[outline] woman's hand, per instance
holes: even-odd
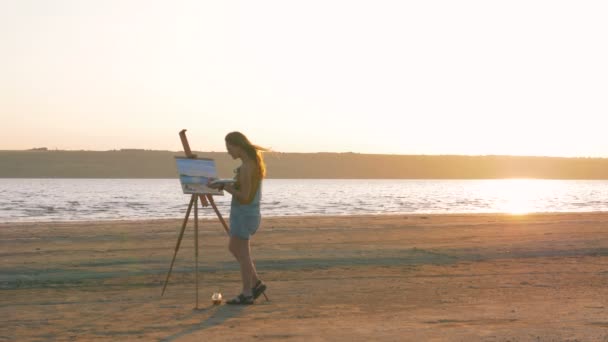
[[[221,184],[217,183],[214,183],[212,184],[213,181],[217,180],[217,178],[209,177],[206,186],[213,189],[217,189],[221,187]]]

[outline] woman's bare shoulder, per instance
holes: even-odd
[[[251,173],[255,168],[255,162],[249,161],[245,162],[243,162],[241,167],[241,171],[245,173]]]

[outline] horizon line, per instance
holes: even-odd
[[[426,156],[449,157],[513,157],[548,158],[577,159],[607,159],[608,156],[566,156],[544,155],[527,155],[505,154],[427,154],[423,153],[419,154],[407,154],[385,153],[373,153],[355,152],[351,151],[345,152],[320,151],[314,152],[298,152],[276,151],[271,150],[262,153],[291,154],[346,154],[365,155],[396,156]],[[51,149],[43,147],[39,148],[22,149],[18,150],[14,149],[0,149],[0,152],[160,152],[183,153],[183,151],[162,150],[156,149],[128,148],[101,150],[73,149]],[[225,151],[206,151],[194,150],[191,152],[210,153],[228,153]]]

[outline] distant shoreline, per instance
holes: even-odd
[[[492,156],[438,155],[394,155],[343,153],[291,153],[272,152],[264,154],[268,170],[268,178],[273,179],[492,179],[515,178],[591,180],[608,179],[608,158],[531,157],[527,156]],[[183,152],[125,149],[113,151],[73,151],[51,150],[0,151],[0,178],[66,178],[153,179],[176,178],[177,174],[174,157],[183,156]],[[215,159],[219,174],[225,177],[232,175],[239,162],[231,159],[225,152],[193,152],[200,157]]]

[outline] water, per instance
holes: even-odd
[[[521,213],[544,212],[583,212],[608,211],[608,181],[601,180],[289,180],[268,179],[264,181],[262,211],[263,216],[314,215],[402,214],[421,213]],[[183,218],[191,196],[182,194],[179,179],[0,179],[0,222],[65,221],[139,219]],[[215,197],[221,212],[228,217],[230,195]],[[209,209],[198,211],[202,217],[214,217],[213,211]]]

